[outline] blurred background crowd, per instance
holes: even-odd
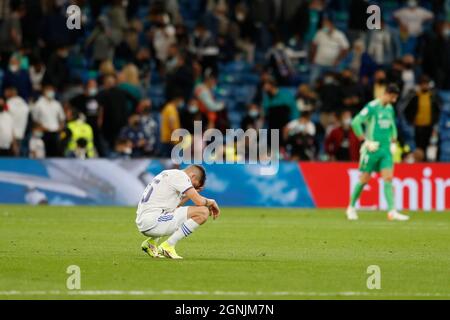
[[[223,132],[227,129],[279,129],[281,134],[281,158],[294,160],[357,161],[359,157],[359,142],[351,130],[351,119],[368,102],[382,95],[388,83],[397,83],[403,92],[396,106],[399,134],[398,162],[450,161],[450,0],[415,1],[387,0],[383,1],[343,0],[116,0],[109,1],[29,0],[1,0],[0,8],[0,156],[41,158],[50,157],[92,158],[99,157],[121,158],[168,157],[175,142],[171,141],[172,131],[183,128],[194,134],[194,121],[202,121],[202,129],[215,128]],[[379,3],[382,12],[381,30],[367,30],[367,6]],[[77,4],[81,10],[81,30],[67,29],[67,6]],[[239,158],[248,156],[237,152],[236,143],[232,150],[223,151]]]

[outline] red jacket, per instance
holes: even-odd
[[[335,156],[339,149],[344,139],[344,129],[341,127],[337,127],[331,131],[329,135],[325,138],[325,149],[328,155]],[[360,142],[354,133],[352,129],[350,129],[349,136],[349,155],[350,161],[359,161],[360,152],[359,154],[360,146]]]

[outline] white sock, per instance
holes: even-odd
[[[169,237],[167,241],[171,246],[175,246],[178,241],[188,236],[197,229],[200,225],[193,220],[189,219],[184,223]]]

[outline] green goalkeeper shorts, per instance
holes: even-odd
[[[378,173],[384,169],[393,169],[394,163],[392,155],[389,149],[381,149],[375,152],[370,152],[364,149],[361,153],[361,157],[359,167],[360,171],[369,173],[376,172]]]

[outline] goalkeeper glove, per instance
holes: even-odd
[[[374,152],[378,151],[379,147],[379,142],[368,140],[366,140],[363,145],[364,148],[370,152]]]
[[[397,151],[397,144],[393,142],[392,142],[390,146],[390,150],[392,155],[394,155]]]

